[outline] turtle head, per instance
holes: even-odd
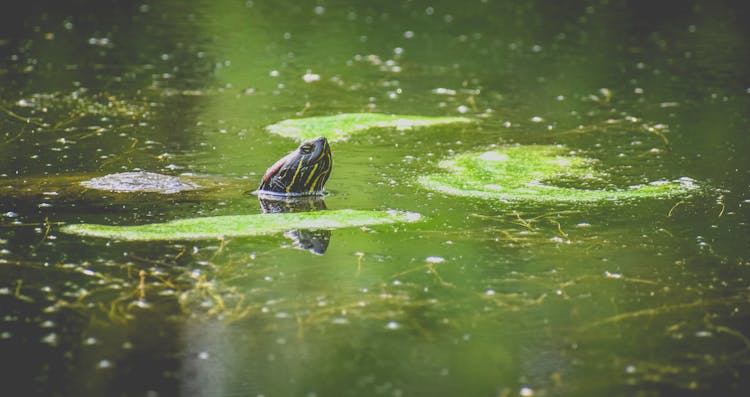
[[[257,191],[264,193],[292,196],[299,195],[322,195],[332,168],[332,157],[330,147],[325,137],[317,137],[317,138],[304,142],[295,150],[280,159],[267,170]]]

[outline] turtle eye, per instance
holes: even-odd
[[[300,147],[300,152],[303,154],[307,154],[311,153],[312,149],[312,145],[306,144],[305,144]]]

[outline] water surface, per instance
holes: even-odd
[[[5,388],[31,395],[369,396],[744,395],[750,388],[748,217],[750,176],[747,165],[750,92],[747,10],[730,2],[671,2],[663,12],[643,2],[587,1],[563,5],[522,2],[325,1],[63,2],[31,1],[2,16],[0,38],[0,350]],[[478,123],[411,131],[377,130],[332,145],[335,162],[326,203],[330,209],[401,210],[421,213],[427,220],[414,224],[333,230],[324,256],[300,250],[284,235],[218,241],[129,243],[61,234],[58,225],[69,223],[139,224],[200,216],[261,213],[256,197],[242,193],[255,188],[267,166],[297,145],[294,141],[268,134],[263,127],[288,118],[368,111],[475,118]],[[707,188],[689,197],[595,205],[506,203],[454,197],[427,191],[416,183],[418,176],[437,171],[441,158],[511,144],[561,144],[596,160],[618,186],[689,176]],[[75,179],[136,170],[231,180],[237,188],[224,194],[168,197],[151,194],[90,196],[75,187]]]

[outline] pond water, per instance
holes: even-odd
[[[606,0],[559,4],[516,1],[181,1],[28,2],[0,17],[0,356],[4,390],[30,396],[558,396],[746,395],[750,387],[750,171],[747,158],[750,147],[750,47],[747,9],[728,2],[675,1],[662,11],[649,3]],[[262,213],[256,197],[243,193],[256,188],[267,166],[298,145],[294,140],[269,134],[264,127],[286,119],[362,112],[469,117],[477,123],[408,130],[376,129],[331,144],[335,163],[327,187],[328,209],[399,210],[422,214],[422,222],[335,229],[322,256],[295,247],[288,234],[200,241],[128,242],[60,233],[60,225],[79,223],[131,225],[195,217]],[[583,153],[618,186],[689,176],[704,188],[685,197],[581,203],[508,202],[431,192],[417,182],[419,177],[439,171],[440,159],[506,145],[553,145]],[[110,173],[140,170],[231,181],[233,188],[213,195],[86,194],[74,181]]]

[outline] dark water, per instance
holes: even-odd
[[[749,255],[750,47],[747,8],[740,2],[692,1],[597,1],[583,2],[259,1],[138,2],[30,1],[0,15],[0,373],[4,395],[85,396],[570,396],[745,395],[750,389],[750,260]],[[296,249],[284,235],[191,243],[129,243],[64,235],[57,228],[64,223],[136,224],[189,217],[261,212],[256,199],[240,192],[255,188],[264,170],[296,143],[267,134],[262,127],[287,118],[361,111],[474,117],[478,125],[403,132],[378,131],[333,144],[335,163],[326,203],[329,209],[398,209],[422,213],[428,220],[416,224],[333,230],[324,256]],[[562,144],[601,160],[612,177],[630,183],[689,176],[708,188],[688,198],[596,205],[514,205],[434,194],[416,185],[416,177],[436,170],[438,161],[450,155],[511,144]],[[155,195],[87,197],[75,188],[74,178],[141,169],[172,174],[187,173],[234,180],[239,188],[223,195],[172,198]]]

